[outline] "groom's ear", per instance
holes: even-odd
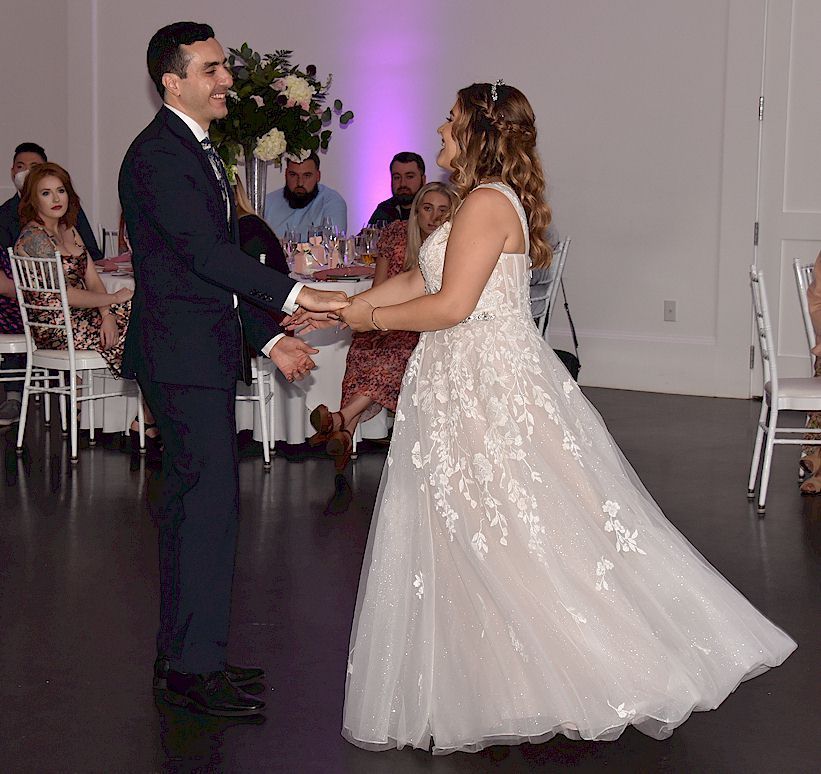
[[[179,79],[180,80],[179,76],[170,72],[168,72],[163,74],[161,81],[166,91],[178,97],[180,93]]]

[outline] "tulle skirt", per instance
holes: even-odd
[[[797,645],[720,575],[665,518],[607,432],[603,421],[523,314],[503,321],[473,321],[448,330],[423,334],[409,362],[398,403],[394,435],[381,482],[359,589],[347,670],[343,736],[354,744],[372,750],[411,746],[443,753],[478,750],[493,744],[544,741],[559,733],[574,739],[615,740],[629,724],[654,738],[665,738],[695,710],[715,709],[740,683],[782,663]]]

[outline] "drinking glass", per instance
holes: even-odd
[[[371,246],[370,235],[363,233],[355,237],[355,252],[359,263],[366,265],[371,265],[373,261],[372,255],[370,251]]]
[[[294,256],[298,243],[297,235],[293,229],[289,228],[284,231],[282,242],[283,250],[285,252],[287,264],[290,271],[293,271],[294,263]]]

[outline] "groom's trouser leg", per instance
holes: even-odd
[[[171,668],[179,671],[201,673],[219,670],[224,666],[229,626],[231,594],[238,525],[238,482],[234,391],[158,383],[142,386],[148,403],[157,420],[164,444],[162,473],[149,489],[149,505],[158,528],[160,571],[160,624],[157,643],[159,653],[169,658]]]

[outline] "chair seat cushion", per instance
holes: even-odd
[[[34,366],[59,370],[69,370],[69,354],[67,350],[38,349],[33,353],[32,362]],[[75,350],[75,361],[77,370],[107,369],[108,365],[102,356],[97,351]]]
[[[806,411],[821,410],[821,378],[805,377],[807,378],[786,378],[778,380],[778,404],[776,408],[780,410],[789,410]],[[771,382],[765,384],[766,397],[768,404],[772,405]]]

